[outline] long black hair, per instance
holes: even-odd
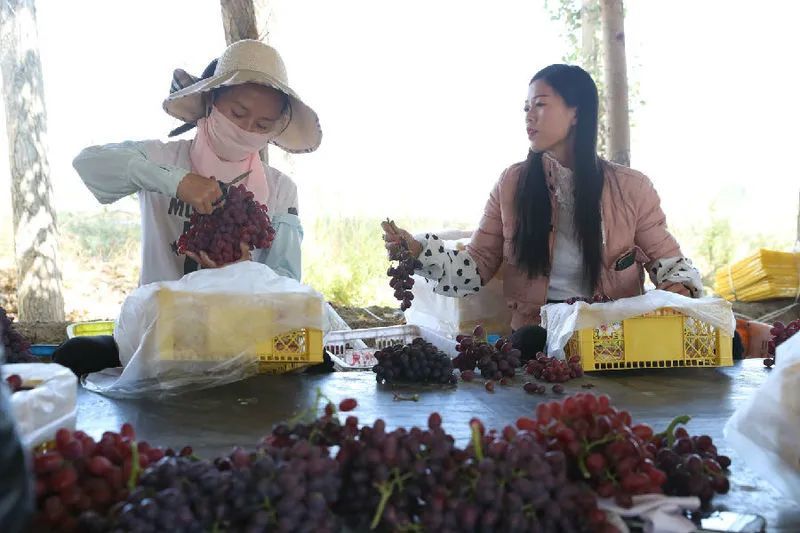
[[[592,291],[596,288],[602,259],[602,246],[600,200],[604,183],[603,169],[604,164],[597,154],[598,108],[598,94],[596,85],[589,74],[580,67],[560,64],[553,64],[539,71],[532,79],[530,84],[538,80],[544,81],[563,98],[567,106],[576,109],[576,123],[574,127],[574,165],[575,225],[577,237],[583,252],[584,274],[588,280]],[[550,196],[542,162],[543,153],[530,151],[520,175],[516,197],[517,224],[514,239],[514,251],[518,264],[531,278],[541,275],[549,275],[551,266],[549,243],[552,215]]]

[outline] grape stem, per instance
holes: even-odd
[[[584,440],[583,452],[581,454],[579,458],[578,465],[583,477],[587,479],[591,477],[585,462],[592,449],[602,445],[606,444],[615,440],[619,440],[622,436],[610,433],[601,439],[588,443]]]
[[[479,461],[482,461],[484,457],[482,448],[481,437],[478,422],[471,423],[471,437],[476,457]]]
[[[129,491],[133,491],[135,489],[141,469],[140,464],[138,446],[136,441],[130,441],[131,451],[131,469],[129,478],[127,484]]]
[[[410,396],[407,397],[395,392],[394,394],[393,392],[393,399],[396,401],[412,401],[416,402],[419,401],[419,396],[418,394],[414,394]]]
[[[262,505],[264,510],[268,513],[269,513],[272,518],[273,521],[276,520],[276,512],[272,506],[271,501],[269,497],[265,497]]]
[[[370,526],[370,530],[376,529],[379,524],[388,501],[393,493],[396,486],[402,490],[402,485],[405,480],[411,477],[411,473],[408,473],[402,476],[399,475],[399,471],[396,467],[392,472],[392,479],[389,480],[376,485],[381,495],[381,498]]]
[[[679,425],[684,425],[688,424],[691,419],[690,415],[681,415],[674,418],[669,425],[665,431],[654,436],[660,438],[666,437],[670,447],[674,445],[675,440],[674,429]]]

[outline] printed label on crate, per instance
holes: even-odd
[[[374,355],[376,350],[356,350],[345,354],[343,358],[346,364],[359,367],[370,368],[376,364],[377,364],[377,360]]]

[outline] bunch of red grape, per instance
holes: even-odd
[[[539,442],[549,450],[563,452],[567,458],[569,472],[573,479],[586,479],[600,497],[614,497],[619,505],[630,507],[633,495],[660,491],[667,476],[655,467],[653,453],[646,449],[646,440],[639,435],[644,426],[632,426],[630,413],[612,408],[608,397],[582,393],[567,398],[562,402],[541,403],[537,406],[536,419],[520,418],[517,423],[518,428],[533,431]]]
[[[548,356],[542,353],[538,353],[535,358],[530,360],[526,365],[525,369],[526,373],[533,375],[536,379],[540,379],[549,382],[562,383],[583,376],[583,370],[580,364],[580,356],[573,356],[567,361]]]
[[[81,513],[88,511],[104,514],[114,504],[127,498],[129,489],[134,486],[141,470],[160,460],[167,452],[143,442],[135,442],[135,432],[130,424],[124,424],[120,433],[106,432],[98,443],[82,431],[58,430],[53,448],[34,453],[33,464],[36,480],[37,514],[35,518],[36,525],[47,531],[80,531],[78,520]]]
[[[725,472],[731,464],[730,457],[723,455],[719,455],[711,437],[707,435],[697,436],[690,436],[684,427],[678,428],[672,433],[673,425],[662,435],[653,437],[652,441],[657,448],[656,459],[656,466],[667,474],[667,479],[663,487],[665,494],[681,496],[698,496],[704,505],[709,503],[715,493],[726,494],[731,486]]]
[[[267,213],[267,207],[254,200],[254,195],[242,185],[229,186],[226,200],[210,214],[204,215],[194,212],[191,217],[189,229],[181,235],[176,244],[176,251],[180,253],[191,252],[197,254],[204,251],[212,261],[220,265],[231,263],[240,259],[242,254],[241,243],[245,243],[251,250],[269,248],[274,238],[275,232]]]
[[[4,308],[0,307],[0,340],[2,340],[2,350],[5,354],[5,363],[23,363],[40,362],[38,358],[32,355],[30,352],[31,343],[17,331],[13,325],[13,317],[9,316]]]
[[[12,374],[7,377],[6,381],[10,389],[12,394],[17,392],[23,390],[23,382],[22,377],[16,374]]]
[[[633,424],[630,413],[615,409],[606,395],[596,396],[589,393],[579,393],[560,402],[541,403],[537,407],[535,419],[522,418],[516,423],[519,429],[531,431],[548,450],[563,452],[567,458],[568,471],[572,479],[586,479],[600,497],[613,497],[620,506],[631,507],[633,495],[666,492],[670,494],[697,495],[706,503],[717,492],[727,492],[727,481],[718,480],[722,468],[730,465],[730,460],[723,456],[716,458],[716,450],[708,436],[689,438],[685,430],[678,430],[677,435],[686,435],[686,441],[682,437],[674,446],[671,442],[674,423],[665,433],[655,434],[648,424]],[[696,458],[686,459],[691,465],[691,471],[670,462],[673,453],[682,457],[692,455],[692,450],[702,450],[708,457],[697,456],[703,466],[706,458],[708,468],[721,467],[713,474],[707,473],[709,486],[686,482],[685,476],[687,472],[695,473]],[[675,420],[688,420],[687,416]]]
[[[612,299],[607,296],[603,294],[597,294],[591,298],[583,297],[573,297],[568,299],[563,302],[571,305],[579,302],[583,302],[591,304],[594,303],[607,303],[613,301]]]
[[[466,381],[470,381],[474,376],[474,370],[477,366],[483,378],[489,380],[500,380],[513,378],[516,370],[520,365],[521,352],[514,348],[510,341],[501,337],[493,345],[487,341],[485,330],[482,325],[477,325],[474,330],[472,335],[458,335],[456,349],[459,353],[453,360],[453,365],[462,372],[462,378]]]
[[[422,383],[455,384],[457,380],[453,372],[453,362],[450,357],[422,338],[416,338],[409,345],[397,344],[381,349],[373,354],[379,363],[373,366],[373,370],[379,383]]]
[[[768,344],[768,354],[771,356],[764,359],[765,366],[770,367],[775,364],[775,360],[776,348],[781,344],[790,338],[800,330],[800,319],[797,319],[786,325],[779,321],[774,323],[770,331],[772,338]]]

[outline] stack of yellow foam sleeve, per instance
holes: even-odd
[[[749,302],[780,298],[797,298],[800,293],[800,253],[792,253],[761,249],[756,253],[744,259],[721,268],[715,273],[715,281],[714,288],[716,293],[730,301],[738,301]]]

